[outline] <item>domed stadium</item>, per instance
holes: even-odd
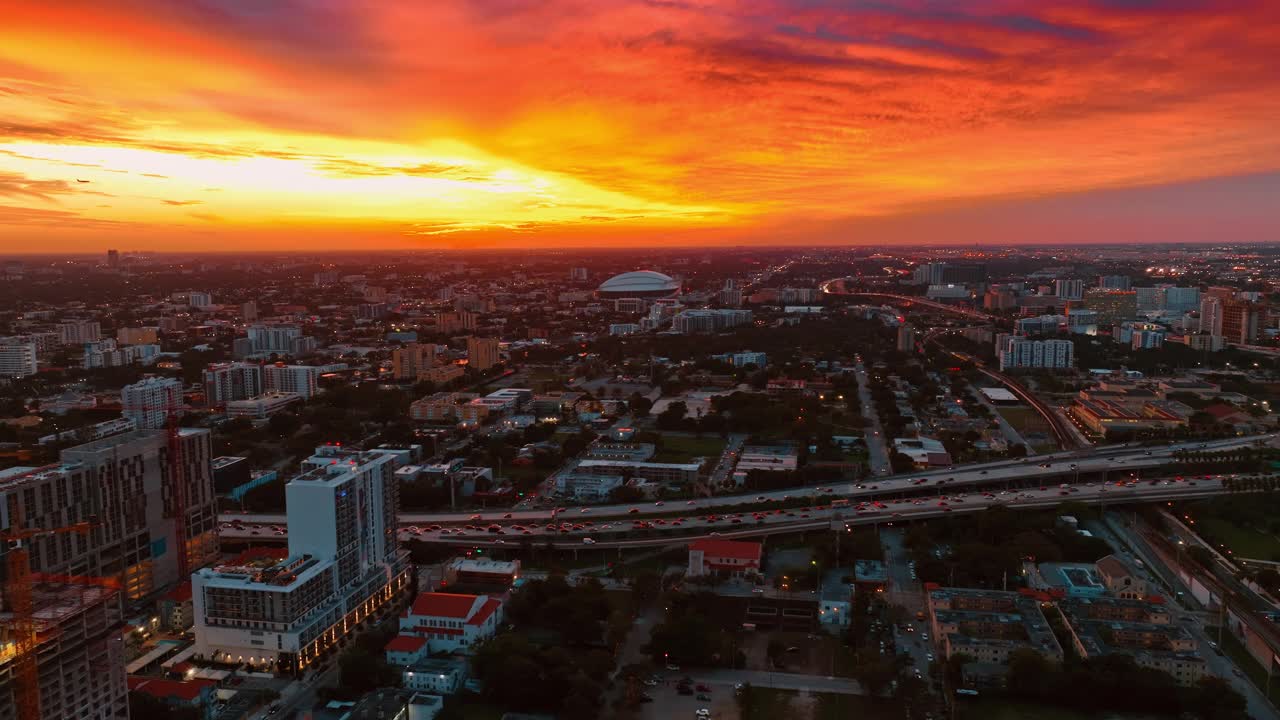
[[[658,272],[645,270],[622,273],[608,279],[597,288],[597,295],[602,298],[631,298],[668,297],[677,294],[680,289],[680,283],[671,277]]]

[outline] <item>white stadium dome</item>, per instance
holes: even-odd
[[[664,297],[677,294],[680,289],[680,282],[669,276],[655,271],[643,270],[623,273],[608,279],[597,288],[597,293],[600,297],[611,298],[638,297]]]

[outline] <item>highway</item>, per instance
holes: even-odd
[[[568,519],[644,518],[678,514],[693,515],[749,505],[768,506],[807,500],[815,504],[843,498],[854,502],[871,498],[889,498],[907,494],[938,493],[984,486],[1055,484],[1101,473],[1129,472],[1140,475],[1143,470],[1169,465],[1176,450],[1220,450],[1251,445],[1258,441],[1274,439],[1274,434],[1222,440],[1147,447],[1122,445],[1097,447],[1081,451],[1064,451],[1027,458],[966,465],[865,480],[860,483],[839,483],[756,493],[725,495],[686,501],[653,502],[524,510],[499,509],[425,513],[403,512],[400,516],[402,525],[452,525],[512,521],[528,523]],[[220,534],[224,537],[250,537],[250,529],[259,529],[256,536],[269,537],[285,524],[284,514],[223,513],[220,517]],[[237,522],[246,528],[238,532],[228,525]]]

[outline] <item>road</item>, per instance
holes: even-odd
[[[913,666],[924,680],[932,686],[932,678],[929,672],[930,661],[929,656],[933,651],[931,642],[924,639],[928,634],[928,622],[915,620],[915,613],[925,609],[922,587],[911,566],[910,552],[905,548],[903,531],[897,528],[882,530],[880,537],[885,553],[886,570],[889,580],[885,598],[890,604],[902,607],[908,612],[903,624],[912,627],[911,632],[895,625],[892,630],[896,651],[910,654]]]
[[[870,468],[873,476],[889,476],[892,470],[884,432],[870,392],[868,376],[862,363],[858,363],[855,368],[862,415],[868,419],[869,423],[864,436],[868,450]]]
[[[684,502],[623,504],[565,508],[554,510],[505,510],[415,513],[400,513],[403,525],[433,524],[468,524],[513,521],[522,522],[547,522],[555,515],[580,515],[591,518],[661,516],[680,512],[719,511],[727,507],[755,504],[762,505],[806,497],[816,502],[821,498],[848,498],[852,501],[916,491],[941,485],[948,489],[980,485],[993,486],[1042,483],[1048,485],[1092,473],[1122,471],[1136,472],[1169,464],[1176,450],[1218,450],[1250,446],[1256,442],[1275,439],[1275,433],[1207,442],[1191,442],[1143,448],[1124,445],[1102,446],[1080,451],[1062,451],[1027,459],[994,461],[879,478],[866,483],[841,483],[815,488],[797,488],[752,494],[723,495]],[[247,524],[284,526],[285,514],[222,513],[219,518],[223,525],[237,520]],[[229,535],[248,538],[249,532]]]

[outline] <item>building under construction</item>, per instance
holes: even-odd
[[[49,534],[29,540],[30,572],[49,575],[117,578],[129,600],[141,600],[183,580],[185,568],[197,568],[215,560],[217,552],[216,505],[211,469],[210,436],[206,429],[181,428],[172,438],[163,430],[140,430],[109,437],[63,450],[60,464],[42,468],[16,468],[0,472],[0,534],[13,527],[13,517],[21,517],[24,527],[50,529],[91,522],[88,532],[81,534]],[[176,469],[170,461],[171,454],[177,457]]]
[[[43,720],[71,719],[104,720],[129,717],[122,631],[122,614],[118,594],[115,590],[101,586],[66,583],[41,583],[32,588],[33,611],[32,619],[36,635],[35,654],[39,685],[38,716]],[[11,631],[12,614],[8,605],[0,608],[0,720],[18,720],[20,707],[15,690],[17,641]]]

